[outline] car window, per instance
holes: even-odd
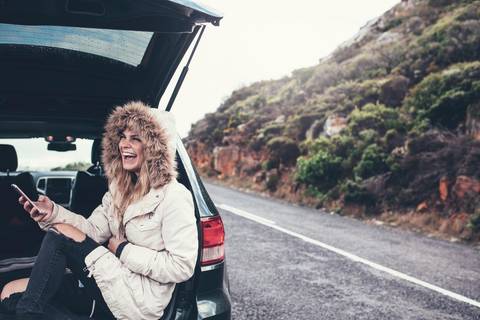
[[[5,24],[0,24],[0,44],[14,44],[53,47],[78,51],[101,56],[120,61],[135,66],[139,65],[152,36],[152,32],[94,29],[74,27],[50,26],[29,26]]]
[[[56,170],[73,168],[73,169],[80,166],[87,167],[91,164],[91,149],[93,141],[85,139],[78,139],[74,142],[78,150],[65,152],[51,151],[47,150],[47,142],[41,138],[36,139],[0,139],[0,144],[8,144],[13,145],[16,151],[18,160],[18,167],[17,171],[46,171],[54,169]]]

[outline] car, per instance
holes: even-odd
[[[98,205],[107,186],[100,161],[100,140],[105,119],[114,107],[133,100],[141,101],[156,109],[173,79],[181,63],[189,58],[178,79],[165,109],[170,110],[188,69],[188,64],[207,25],[219,25],[222,15],[213,10],[189,0],[41,0],[31,1],[0,1],[0,144],[0,193],[2,200],[0,211],[0,287],[12,280],[29,274],[44,233],[23,211],[10,184],[15,183],[34,200],[41,194],[45,194],[68,208],[86,216]],[[231,319],[230,293],[224,248],[225,233],[222,220],[187,153],[181,139],[177,136],[178,181],[190,190],[194,200],[199,236],[199,256],[193,277],[184,283],[177,284],[172,298],[162,318],[166,320],[181,319]],[[36,145],[44,145],[60,159],[73,151],[80,142],[88,141],[92,148],[92,166],[85,170],[48,171],[42,170],[16,170],[23,157],[17,156],[17,150],[25,147],[22,141],[37,141]],[[82,290],[82,283],[74,283],[76,290]],[[88,318],[89,314],[75,314],[81,318]]]

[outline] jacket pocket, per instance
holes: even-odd
[[[136,229],[140,231],[144,231],[151,230],[155,229],[160,230],[160,223],[154,219],[151,215],[152,214],[147,214],[142,216],[134,218],[130,222],[134,227]]]

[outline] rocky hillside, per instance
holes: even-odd
[[[456,0],[404,0],[379,18],[370,22],[352,39],[341,46],[330,56],[321,60],[318,65],[293,71],[290,76],[274,81],[262,81],[235,91],[218,109],[193,125],[186,141],[187,147],[201,173],[249,189],[266,192],[285,199],[360,217],[368,217],[473,241],[478,240],[480,232],[480,1]]]

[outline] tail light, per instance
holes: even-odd
[[[224,240],[225,236],[223,223],[219,215],[214,217],[201,218],[201,222],[203,234],[203,242],[202,259],[201,264],[202,266],[211,265],[220,262],[224,260]]]

